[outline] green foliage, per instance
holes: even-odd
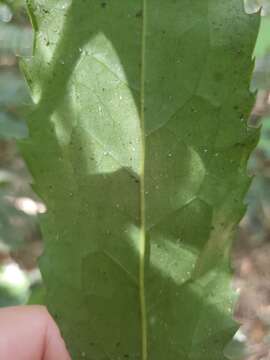
[[[270,35],[269,37],[270,31],[270,15],[262,17],[260,29],[254,53],[256,57],[256,64],[254,73],[252,81],[252,89],[258,90],[257,89],[270,90]]]
[[[0,114],[0,139],[11,139],[13,138],[18,139],[23,138],[27,136],[27,128],[25,123],[20,117],[20,110],[25,104],[30,103],[29,98],[26,91],[25,84],[23,80],[19,75],[17,71],[13,71],[9,70],[4,72],[0,74],[0,105],[1,109]]]
[[[43,285],[39,283],[38,283],[34,285],[31,290],[31,294],[29,299],[28,301],[28,305],[45,305],[45,304],[44,300],[46,296],[46,291]]]
[[[270,35],[270,16],[266,16],[261,18],[261,24],[258,38],[256,44],[255,50],[254,53],[256,57],[261,57],[269,53],[270,49],[270,38],[269,33]]]
[[[14,272],[14,266],[12,270],[12,266],[8,270],[8,266],[4,267],[0,266],[0,308],[6,306],[12,306],[19,305],[26,302],[29,295],[28,290],[29,285],[27,278],[21,274],[18,282],[18,273],[14,282],[14,275],[8,273],[10,272]],[[15,267],[15,271],[19,271],[18,268]]]
[[[28,133],[26,124],[21,117],[21,112],[25,105],[30,103],[29,95],[27,93],[25,83],[15,67],[4,71],[0,73],[0,142],[1,150],[0,193],[0,245],[3,244],[9,248],[16,248],[21,245],[29,233],[29,229],[33,230],[34,226],[34,219],[17,209],[12,201],[10,201],[10,197],[27,195],[26,194],[22,184],[23,182],[22,177],[25,176],[20,169],[13,168],[8,164],[9,160],[5,150],[9,146],[7,141],[13,139],[21,139],[26,137]],[[15,152],[13,149],[13,155],[15,158]]]
[[[6,199],[7,194],[8,192],[4,185],[1,190],[0,187],[0,200],[1,204],[0,211],[0,244],[3,244],[10,248],[17,248],[23,241],[25,237],[29,231],[29,226],[33,225],[27,215],[20,211],[16,209],[12,203]],[[0,181],[9,180],[4,172],[0,172]]]
[[[1,24],[0,22],[1,42],[0,54],[14,54],[23,56],[28,55],[31,51],[32,37],[32,33],[30,29],[25,27],[19,27],[18,25],[10,24]]]
[[[29,175],[20,156],[17,151],[14,139],[23,139],[28,133],[26,124],[23,119],[23,112],[31,103],[26,84],[21,74],[18,70],[18,56],[30,54],[32,46],[32,31],[26,16],[24,1],[12,1],[0,2],[0,136],[0,307],[21,304],[26,302],[29,296],[30,286],[38,280],[38,274],[35,270],[35,258],[38,254],[41,247],[36,214],[43,206],[36,202],[36,198],[29,188]]]
[[[32,32],[26,17],[25,9],[16,1],[0,2],[0,32],[1,36],[0,57],[0,306],[18,305],[26,302],[29,295],[30,282],[36,282],[37,276],[33,277],[34,271],[28,278],[28,272],[34,269],[35,263],[30,254],[34,252],[40,239],[37,224],[37,218],[33,212],[34,201],[35,195],[29,190],[29,176],[17,151],[14,139],[20,139],[26,137],[28,133],[26,124],[23,119],[23,110],[31,103],[25,82],[17,66],[18,55],[30,55]],[[32,214],[29,210],[29,200],[32,205]],[[23,272],[27,267],[27,273]],[[20,267],[15,264],[20,263]]]
[[[34,179],[34,189],[46,204],[49,212],[41,219],[47,248],[40,263],[47,291],[47,305],[60,326],[74,360],[136,359],[147,360],[211,360],[224,359],[223,348],[236,329],[231,317],[234,295],[229,292],[230,276],[228,254],[235,227],[244,212],[243,198],[250,181],[246,174],[247,159],[258,138],[258,131],[247,128],[246,122],[253,100],[249,93],[249,78],[252,71],[251,57],[259,23],[258,17],[244,14],[242,0],[190,0],[142,1],[118,0],[55,1],[29,0],[29,11],[35,31],[34,57],[25,62],[24,67],[35,105],[29,120],[30,138],[23,142],[22,150]]]
[[[1,36],[0,59],[1,64],[0,79],[0,139],[8,140],[13,138],[18,139],[25,137],[27,134],[27,128],[25,123],[22,119],[22,109],[26,106],[30,106],[30,102],[25,83],[18,71],[17,65],[16,56],[29,55],[31,51],[32,33],[31,29],[25,25],[25,18],[23,19],[21,14],[24,9],[22,6],[23,2],[19,1],[0,1],[0,30]],[[9,22],[13,19],[12,24]]]

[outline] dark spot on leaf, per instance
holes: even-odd
[[[239,147],[245,147],[245,144],[238,142],[239,143],[235,143],[234,146]]]
[[[221,81],[224,77],[223,73],[221,72],[216,72],[215,74],[214,72],[214,77],[216,81]]]
[[[107,4],[106,2],[102,2],[101,5],[102,8],[106,8]]]
[[[143,15],[143,11],[141,10],[139,10],[136,14],[135,16],[138,18],[142,17]]]

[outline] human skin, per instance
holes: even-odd
[[[20,306],[18,307],[11,307],[0,309],[0,360],[71,360],[59,331],[55,323],[44,306]]]

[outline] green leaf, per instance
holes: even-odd
[[[244,14],[242,0],[165,0],[95,0],[75,1],[37,0],[29,2],[29,11],[35,31],[34,57],[25,62],[24,67],[35,105],[29,118],[30,138],[22,144],[23,153],[34,178],[34,189],[46,204],[49,212],[41,219],[47,247],[40,263],[47,291],[47,305],[60,326],[73,359],[102,360],[115,359],[150,360],[211,360],[224,359],[223,348],[236,329],[231,318],[234,294],[230,292],[229,248],[235,227],[244,212],[243,197],[250,182],[246,174],[247,159],[258,138],[258,131],[247,128],[246,122],[253,100],[249,93],[249,80],[253,66],[251,58],[259,23],[259,16]]]
[[[270,39],[269,35],[270,31],[270,16],[263,16],[261,22],[261,24],[255,49],[254,54],[256,58],[256,62],[252,81],[251,88],[255,90],[262,89],[266,90],[270,89]]]
[[[38,283],[39,284],[36,284],[32,287],[30,296],[27,303],[29,305],[44,305],[45,303],[44,298],[45,300],[46,295],[46,291],[44,286]]]
[[[270,16],[269,16],[262,17],[259,33],[254,52],[255,56],[260,58],[266,55],[270,50],[270,41],[269,37],[270,29]]]

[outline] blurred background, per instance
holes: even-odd
[[[27,302],[42,303],[43,291],[41,278],[37,265],[37,259],[42,252],[43,243],[38,223],[38,216],[46,211],[45,207],[35,195],[29,186],[31,178],[19,153],[20,140],[27,138],[27,128],[24,117],[31,105],[31,100],[25,83],[19,69],[20,57],[31,55],[32,33],[27,14],[24,0],[0,0],[0,307],[4,306],[22,304]],[[234,360],[270,360],[270,0],[246,0],[246,8],[248,12],[255,12],[260,5],[264,5],[261,27],[255,51],[256,59],[255,68],[251,84],[252,91],[258,91],[257,99],[249,120],[250,126],[262,126],[261,139],[250,160],[248,172],[252,175],[256,174],[246,199],[248,206],[248,210],[240,225],[232,253],[232,261],[234,272],[233,286],[239,294],[239,301],[234,314],[241,327],[234,339],[225,350],[227,358]]]
[[[38,223],[38,215],[45,211],[45,207],[36,197],[30,187],[31,178],[19,153],[20,140],[27,137],[27,129],[23,115],[28,111],[31,102],[26,85],[19,68],[20,57],[31,55],[32,41],[32,32],[27,14],[24,0],[10,0],[8,1],[0,1],[0,306],[13,305],[27,302],[32,289],[40,289],[41,278],[37,266],[37,257],[42,253],[42,240]]]

